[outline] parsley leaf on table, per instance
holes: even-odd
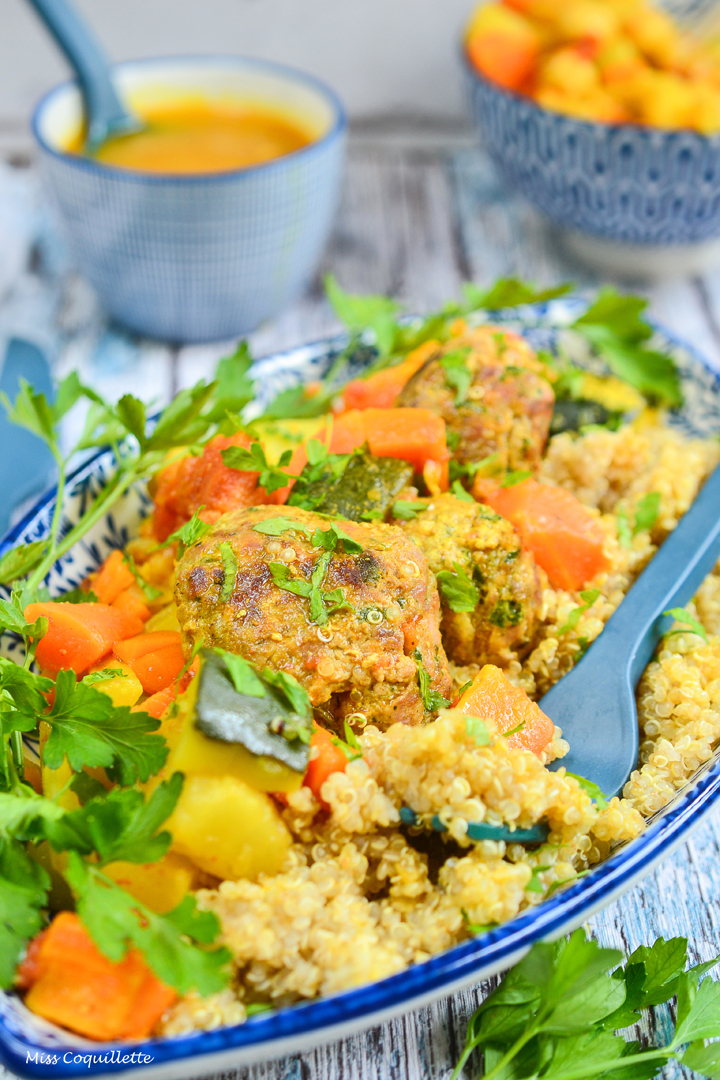
[[[44,762],[50,768],[58,768],[66,755],[72,769],[77,772],[85,766],[112,768],[123,783],[132,784],[137,778],[143,782],[161,769],[167,757],[168,749],[163,736],[152,734],[161,724],[144,712],[132,712],[127,706],[115,707],[107,695],[78,681],[74,671],[64,670],[58,673],[55,685],[55,699],[51,711],[41,717],[51,726],[51,732],[44,749]]]

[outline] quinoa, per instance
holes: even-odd
[[[513,747],[488,724],[488,742],[479,746],[460,711],[448,709],[424,727],[395,724],[382,731],[370,721],[358,736],[363,756],[327,778],[320,792],[322,803],[305,787],[287,796],[282,816],[294,839],[281,873],[252,880],[227,881],[197,894],[199,906],[219,916],[223,941],[233,956],[235,989],[202,1001],[190,994],[164,1016],[160,1029],[163,1035],[243,1020],[248,1003],[261,1002],[275,1007],[351,988],[388,976],[472,936],[478,927],[508,921],[610,854],[613,847],[640,835],[649,816],[661,809],[709,758],[720,740],[720,563],[699,589],[692,611],[708,632],[708,641],[686,629],[665,638],[637,688],[641,757],[622,795],[601,808],[562,767],[551,773],[544,765],[569,749],[559,729],[541,757]],[[528,655],[508,654],[505,674],[536,700],[564,675],[600,632],[640,572],[689,506],[720,456],[717,442],[685,439],[654,413],[617,431],[591,430],[578,436],[563,433],[551,439],[538,479],[567,488],[595,513],[605,536],[607,569],[584,587],[598,592],[588,605],[578,593],[553,589],[544,580],[538,632]],[[470,842],[467,825],[479,821],[525,828],[543,819],[550,826],[548,841],[531,848],[509,842]],[[633,528],[639,503],[652,492],[660,493],[659,513],[649,529]],[[478,664],[450,665],[455,691],[477,672]],[[402,826],[399,811],[404,805],[416,812],[418,827]],[[423,828],[437,814],[447,831],[440,835]],[[586,607],[573,627],[567,628],[571,611]]]

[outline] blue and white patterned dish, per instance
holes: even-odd
[[[707,137],[691,131],[671,131],[631,124],[608,124],[581,120],[543,108],[529,98],[503,88],[480,75],[469,63],[463,52],[467,87],[473,116],[484,144],[506,180],[558,226],[609,240],[635,244],[668,246],[704,243],[720,236],[720,136]]]
[[[310,281],[321,256],[337,206],[344,156],[346,122],[342,105],[332,91],[314,78],[278,64],[236,57],[202,57],[134,61],[115,66],[114,77],[130,103],[165,99],[169,93],[255,101],[296,117],[315,139],[305,148],[260,165],[232,172],[178,176],[117,169],[62,151],[82,117],[80,93],[76,83],[66,83],[53,90],[37,105],[32,128],[40,147],[43,178],[65,226],[69,246],[81,271],[95,288],[108,312],[125,326],[144,335],[177,342],[223,340],[244,335],[292,301]]]
[[[613,856],[578,882],[510,922],[379,983],[257,1017],[240,1026],[135,1044],[95,1044],[64,1032],[32,1015],[13,994],[0,994],[0,1061],[19,1076],[46,1078],[83,1076],[136,1071],[155,1080],[196,1076],[301,1051],[366,1028],[444,996],[512,965],[537,939],[560,936],[574,928],[636,884],[683,842],[720,800],[720,758],[717,754],[654,820],[640,838],[618,849]],[[135,490],[54,568],[49,583],[53,592],[71,588],[130,536],[151,505],[144,491]],[[720,433],[720,379],[695,351],[660,329],[655,344],[673,355],[681,375],[686,404],[673,420],[689,433],[708,435]],[[255,371],[265,401],[284,387],[321,376],[343,340],[317,342],[258,362]],[[492,316],[494,320],[520,330],[537,346],[547,347],[561,339],[566,348],[572,344],[562,330],[582,311],[583,300],[571,298]],[[69,518],[75,519],[85,503],[112,476],[113,453],[103,450],[83,465],[70,480]],[[56,496],[50,491],[0,543],[0,555],[14,545],[47,536]],[[586,356],[575,354],[572,358],[585,367],[590,364]]]

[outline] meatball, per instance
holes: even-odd
[[[427,503],[419,500],[418,507],[427,507],[413,520],[402,523],[403,529],[427,557],[431,570],[436,574],[446,571],[454,574],[456,565],[467,575],[478,590],[479,602],[473,611],[454,611],[447,600],[453,597],[442,576],[440,583],[442,608],[441,629],[444,646],[450,659],[461,665],[491,663],[503,666],[530,647],[537,628],[542,593],[540,573],[531,554],[522,548],[520,540],[511,523],[494,513],[489,507],[445,494]]]
[[[515,333],[484,326],[467,331],[451,340],[410,379],[396,402],[400,406],[429,408],[445,419],[452,455],[461,465],[474,463],[497,453],[497,470],[537,470],[547,439],[554,406],[554,393],[543,373],[543,368],[528,344]]]
[[[201,639],[207,647],[217,646],[244,657],[260,669],[266,665],[292,674],[306,689],[314,706],[320,707],[326,722],[359,713],[383,729],[397,720],[415,725],[431,717],[431,690],[449,698],[451,682],[439,630],[440,605],[436,582],[421,551],[396,525],[342,521],[342,529],[362,549],[347,553],[341,540],[333,550],[332,520],[324,516],[293,507],[262,506],[237,510],[223,515],[201,541],[187,550],[177,566],[176,592],[179,620],[188,647]],[[265,528],[280,535],[266,535],[256,527],[271,522]],[[297,522],[297,529],[281,528],[288,521]]]

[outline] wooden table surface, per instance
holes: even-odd
[[[583,286],[598,284],[593,274],[564,256],[554,232],[528,206],[505,190],[486,158],[465,134],[420,133],[397,129],[380,134],[359,133],[352,139],[341,207],[321,272],[332,270],[346,290],[388,293],[416,312],[425,312],[458,295],[463,279],[489,285],[497,276],[518,276],[546,284],[570,279]],[[0,343],[14,334],[30,337],[46,350],[58,375],[77,366],[85,379],[111,397],[128,391],[161,400],[200,377],[211,375],[215,361],[226,349],[221,345],[189,347],[179,351],[135,341],[105,323],[88,288],[76,276],[44,215],[44,205],[32,169],[10,175],[7,170],[0,186],[0,226],[3,197],[12,197],[31,216],[35,233],[21,266],[0,300]],[[466,1020],[488,989],[482,985],[358,1036],[305,1054],[221,1075],[232,1080],[447,1080],[462,1045]],[[689,937],[691,958],[706,959],[720,951],[720,819],[716,815],[640,886],[593,919],[590,926],[602,943],[630,950],[661,935]],[[653,316],[699,349],[720,369],[720,272],[633,289],[649,296]],[[320,273],[306,296],[272,324],[258,330],[250,341],[256,357],[318,338],[339,328],[323,298]],[[0,278],[5,258],[0,227]],[[667,1067],[667,1078],[683,1070]],[[464,1076],[475,1075],[471,1064]]]

